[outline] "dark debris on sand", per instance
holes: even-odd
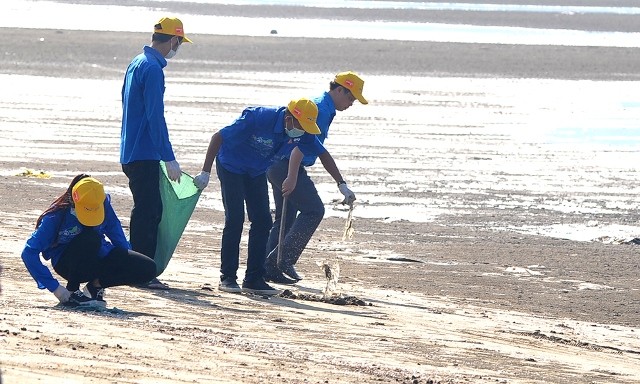
[[[352,296],[335,295],[329,296],[314,295],[312,294],[295,293],[289,289],[283,291],[280,295],[280,297],[301,300],[317,302],[322,302],[330,304],[339,305],[371,306],[372,304],[366,302],[358,297]]]

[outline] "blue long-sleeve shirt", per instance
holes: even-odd
[[[122,89],[122,95],[123,115],[121,132],[120,163],[125,164],[139,160],[154,160],[173,161],[175,157],[169,138],[168,130],[164,115],[164,101],[165,81],[163,69],[167,64],[166,60],[157,50],[145,45],[142,53],[135,57],[127,68]]]
[[[284,124],[285,107],[249,107],[244,110],[241,116],[230,125],[221,129],[222,141],[217,157],[219,164],[229,171],[238,174],[247,174],[253,178],[264,173],[273,161],[289,155],[296,145],[305,154],[318,156],[326,151],[322,144],[315,135],[307,133],[297,138],[289,138],[285,131]]]
[[[28,239],[22,253],[22,259],[27,269],[36,282],[40,289],[48,289],[51,293],[59,286],[59,282],[53,276],[51,272],[41,261],[40,253],[45,260],[50,260],[52,265],[55,266],[70,242],[86,228],[78,220],[72,207],[46,214],[40,224]],[[102,224],[94,228],[102,237],[102,244],[98,254],[99,257],[105,257],[110,251],[116,247],[131,249],[118,218],[110,203],[110,198],[108,194],[104,202],[105,218]]]
[[[332,98],[328,92],[324,92],[321,96],[314,98],[313,101],[318,107],[318,114],[316,122],[321,132],[321,133],[316,136],[321,143],[323,144],[328,135],[329,128],[336,114],[336,108]],[[301,164],[305,166],[312,166],[316,161],[318,156],[314,154],[307,154],[305,153]]]

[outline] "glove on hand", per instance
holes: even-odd
[[[342,203],[348,205],[352,205],[353,203],[356,199],[355,195],[348,187],[346,183],[342,183],[338,185],[340,191],[344,196],[345,198]]]
[[[166,170],[167,170],[167,174],[170,180],[174,181],[179,183],[181,176],[182,173],[179,165],[177,161],[173,160],[174,161],[165,162]]]
[[[71,295],[71,292],[61,285],[59,285],[53,292],[53,293],[59,301],[60,303],[64,303],[68,301]]]
[[[196,187],[200,190],[202,190],[207,187],[210,177],[210,173],[208,172],[202,171],[196,175],[193,179],[193,182]]]

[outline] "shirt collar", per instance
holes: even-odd
[[[333,112],[334,116],[335,114],[336,108],[333,99],[329,93],[325,91],[324,94],[324,99],[326,100],[327,106],[329,106]]]
[[[160,52],[150,46],[146,45],[145,45],[143,49],[145,54],[146,54],[153,57],[158,61],[159,65],[163,68],[167,65],[167,61],[166,60],[160,53]]]

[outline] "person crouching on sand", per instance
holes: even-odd
[[[23,262],[40,289],[46,288],[55,295],[59,302],[69,306],[95,306],[106,307],[104,296],[104,288],[122,285],[136,285],[155,278],[156,268],[154,260],[132,250],[126,238],[120,222],[110,203],[110,196],[104,192],[103,184],[86,174],[80,174],[73,179],[65,193],[60,196],[41,215],[37,220],[35,230],[29,238],[22,253]],[[40,259],[40,253],[45,260],[50,260],[54,270],[67,281],[66,288],[62,286]],[[85,295],[79,288],[81,283],[86,283],[84,290],[89,296]]]

